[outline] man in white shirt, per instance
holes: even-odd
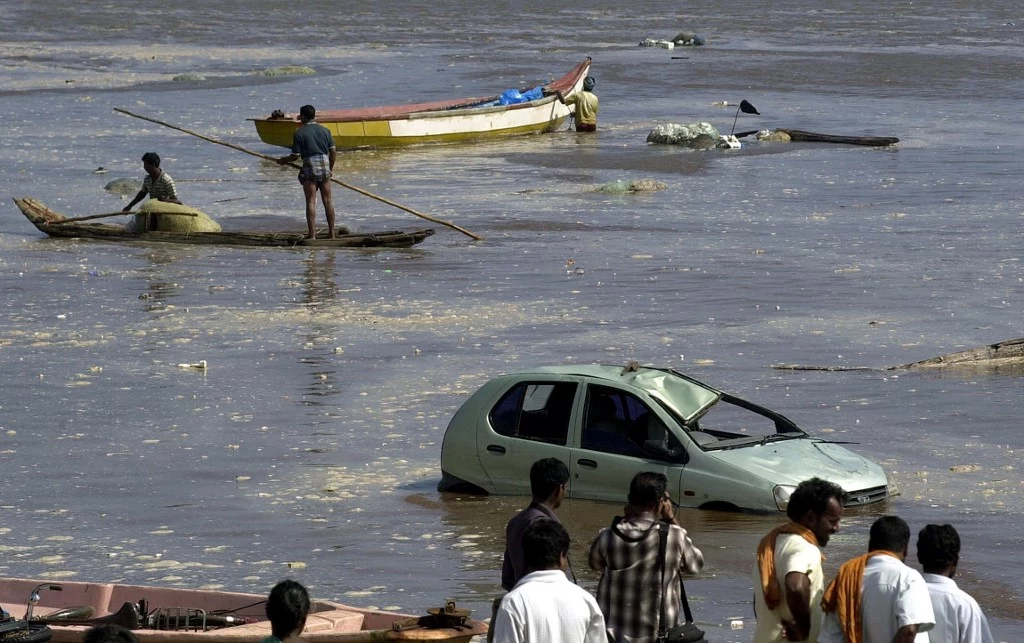
[[[545,519],[532,523],[522,535],[522,547],[527,573],[502,600],[493,624],[495,643],[608,643],[604,618],[596,601],[589,593],[568,580],[565,573],[568,563],[569,536],[562,525],[555,520]]]
[[[870,528],[869,553],[845,562],[824,593],[823,604],[826,616],[819,643],[846,643],[854,639],[867,643],[929,643],[928,632],[935,626],[935,619],[927,587],[920,573],[904,564],[910,537],[909,526],[897,516],[882,516]]]
[[[919,532],[917,544],[917,555],[924,571],[923,576],[930,594],[936,622],[935,628],[929,633],[930,643],[994,643],[987,620],[976,600],[958,587],[952,579],[956,571],[959,557],[960,543],[959,535],[952,525],[929,524]]]
[[[826,547],[832,533],[837,533],[843,513],[844,491],[837,485],[819,478],[813,478],[800,483],[790,497],[786,512],[790,522],[775,528],[759,542],[753,573],[755,613],[757,624],[752,643],[780,643],[784,641],[817,641],[822,619],[821,601],[823,590],[822,554],[819,547]]]

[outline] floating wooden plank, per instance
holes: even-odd
[[[899,141],[898,137],[864,136],[849,136],[818,133],[792,129],[781,129],[777,131],[785,132],[793,142],[819,142],[878,147],[896,145]]]

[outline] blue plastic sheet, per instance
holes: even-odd
[[[543,97],[543,89],[539,86],[522,93],[523,98],[528,101],[531,101],[539,99]]]
[[[502,93],[498,100],[500,105],[507,105],[521,103],[526,101],[520,91],[516,89],[509,89]]]

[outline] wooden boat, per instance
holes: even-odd
[[[256,594],[138,586],[110,583],[68,582],[54,583],[30,579],[0,578],[0,606],[15,617],[25,615],[30,597],[39,599],[32,607],[32,622],[44,622],[52,630],[52,643],[81,643],[86,630],[97,624],[114,623],[129,627],[141,643],[257,643],[272,632],[265,614],[266,597]],[[429,611],[430,615],[418,618],[402,614],[352,607],[326,600],[314,600],[301,638],[308,643],[366,643],[386,641],[439,641],[466,643],[474,636],[486,633],[487,624],[468,619],[468,612],[454,608],[454,604]]]
[[[897,144],[900,140],[896,137],[866,136],[851,136],[835,135],[798,130],[788,129],[779,129],[790,136],[791,141],[798,142],[820,142],[857,145],[866,146],[888,146]]]
[[[552,131],[561,126],[573,112],[560,102],[555,92],[560,90],[566,97],[580,90],[591,64],[589,56],[563,77],[543,87],[543,97],[527,102],[508,105],[497,105],[499,95],[438,101],[425,103],[340,110],[317,110],[316,121],[330,130],[338,148],[391,147],[434,142],[455,142]],[[275,112],[276,116],[252,119],[260,139],[268,144],[291,148],[294,133],[300,124],[297,114],[282,114]]]
[[[282,247],[305,246],[330,247],[375,247],[406,248],[417,244],[435,233],[429,228],[407,231],[390,231],[371,233],[352,233],[339,235],[334,240],[324,236],[311,240],[306,238],[305,232],[254,232],[234,231],[181,233],[161,231],[133,232],[120,225],[90,222],[76,222],[64,223],[68,218],[30,197],[14,198],[17,206],[36,228],[52,237],[67,238],[82,238],[126,242],[154,242],[188,244],[207,244],[237,246],[271,246]]]

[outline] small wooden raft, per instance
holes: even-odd
[[[32,197],[14,198],[16,205],[35,227],[51,237],[64,238],[80,238],[124,242],[154,242],[201,245],[288,247],[313,245],[319,247],[379,247],[406,248],[417,244],[434,234],[434,230],[429,228],[406,231],[391,231],[341,234],[332,240],[322,233],[314,240],[306,239],[305,232],[252,232],[234,231],[181,233],[162,231],[133,232],[120,225],[101,223],[71,223],[64,215],[49,208]]]

